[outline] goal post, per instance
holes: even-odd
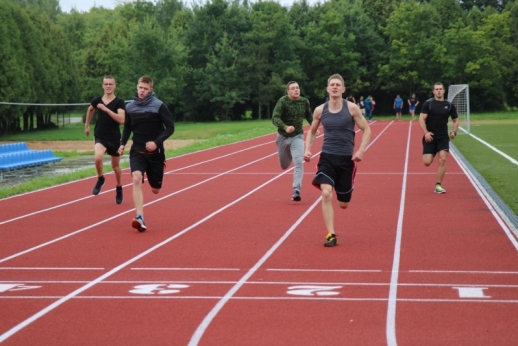
[[[469,95],[469,84],[458,84],[456,85],[450,85],[448,89],[448,95],[447,100],[451,102],[455,107],[457,111],[459,117],[460,123],[459,130],[461,130],[459,134],[470,134],[470,118]]]

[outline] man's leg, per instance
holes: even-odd
[[[94,146],[94,161],[98,176],[98,177],[102,177],[103,175],[103,155],[104,155],[106,151],[106,147],[105,147],[100,143],[96,143]]]
[[[278,157],[280,166],[283,170],[287,169],[290,165],[292,161],[292,159],[290,147],[292,138],[285,137],[281,135],[277,134],[276,144],[278,153]]]
[[[144,222],[143,209],[143,198],[142,183],[142,179],[143,175],[141,171],[132,171],[133,189],[133,199],[136,213],[136,217],[132,221],[132,227],[136,229],[140,232],[144,232],[147,228]]]
[[[432,154],[423,154],[422,158],[423,160],[424,165],[428,167],[429,166],[433,163],[434,157]]]
[[[111,156],[111,164],[114,172],[115,174],[117,187],[122,185],[122,171],[120,167],[120,156]]]
[[[98,195],[100,193],[101,189],[105,182],[105,179],[103,175],[103,156],[106,151],[106,147],[100,143],[96,143],[94,146],[94,161],[98,176],[98,179],[92,191],[93,196],[94,195]]]
[[[292,139],[290,147],[291,156],[294,164],[294,172],[293,189],[300,192],[304,171],[303,161],[304,153],[304,143],[302,135],[298,135]]]
[[[328,184],[319,184],[322,192],[322,209],[324,220],[325,225],[328,233],[335,234],[334,227],[334,212],[332,203],[333,191],[333,187]]]
[[[446,170],[446,160],[448,155],[448,151],[443,150],[438,153],[438,164],[437,179],[437,183],[441,184],[445,174]]]
[[[132,174],[133,186],[133,192],[132,192],[135,209],[137,215],[143,215],[143,202],[142,181],[142,172],[138,171],[134,171]]]
[[[116,180],[116,196],[115,198],[116,204],[121,204],[123,201],[122,180],[122,171],[120,167],[120,156],[111,156],[111,162],[113,170],[115,174]]]

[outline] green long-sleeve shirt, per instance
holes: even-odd
[[[303,133],[303,123],[304,117],[310,125],[313,119],[312,113],[310,107],[309,100],[303,97],[293,101],[287,94],[279,99],[273,111],[272,122],[278,129],[279,134],[286,137],[292,137]],[[285,131],[288,126],[294,126],[295,130],[289,134]]]

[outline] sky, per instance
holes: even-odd
[[[80,12],[88,12],[92,7],[97,6],[101,6],[108,9],[113,9],[119,3],[125,2],[125,0],[60,0],[60,7],[63,12],[70,12],[74,8]],[[279,0],[279,3],[285,6],[291,5],[295,1],[291,0]],[[309,0],[308,2],[311,4],[319,2],[316,0]]]

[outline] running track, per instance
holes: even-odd
[[[353,199],[348,210],[334,209],[339,245],[331,249],[323,246],[325,232],[321,212],[319,191],[310,185],[317,158],[306,164],[301,202],[290,202],[292,170],[282,172],[278,166],[273,134],[168,160],[164,187],[158,196],[152,195],[145,183],[145,215],[148,231],[141,234],[129,227],[133,212],[129,171],[124,170],[125,199],[122,205],[114,204],[114,176],[107,173],[107,182],[98,197],[90,194],[96,178],[86,179],[0,201],[0,343],[9,345],[510,345],[516,342],[518,326],[518,242],[462,169],[454,155],[450,155],[444,186],[449,192],[440,196],[433,193],[437,163],[428,169],[421,164],[421,133],[417,122],[384,122],[372,122],[373,137],[359,169]],[[314,147],[319,149],[323,140],[320,136]]]

